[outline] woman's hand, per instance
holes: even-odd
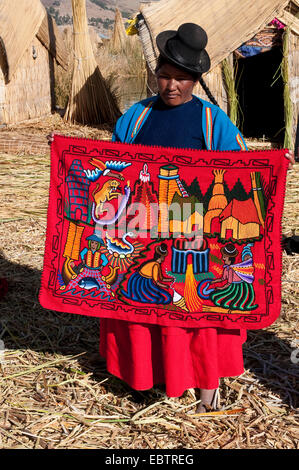
[[[225,285],[221,287],[219,286],[220,287],[217,286],[213,289],[218,290],[222,290],[228,287],[229,284],[225,284]]]
[[[54,140],[54,134],[52,131],[52,133],[46,136],[46,137],[48,141],[48,145],[52,145],[51,144]]]
[[[171,286],[167,285],[160,281],[156,281],[156,283],[160,288],[165,289],[169,289],[170,287]],[[164,282],[164,279],[163,280]]]
[[[295,163],[294,153],[293,150],[289,150],[288,153],[285,154],[285,156],[289,161],[289,163],[288,170],[292,170]]]

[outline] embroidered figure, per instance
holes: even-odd
[[[127,291],[123,290],[121,291],[122,295],[128,299],[144,303],[165,304],[171,303],[172,297],[167,290],[168,286],[163,283],[168,282],[172,282],[173,279],[163,277],[161,266],[168,254],[167,246],[164,242],[160,245],[156,246],[155,251],[154,258],[145,262],[139,267],[138,271],[134,272],[129,278],[127,287]]]
[[[254,269],[252,260],[251,245],[246,245],[243,254],[241,263],[235,264],[235,260],[238,254],[238,250],[234,246],[234,245],[230,243],[221,248],[222,258],[225,264],[224,265],[223,275],[221,279],[216,279],[210,282],[210,286],[226,280],[225,286],[216,286],[214,291],[210,293],[210,299],[215,305],[232,310],[234,309],[244,311],[257,309],[257,305],[254,302],[254,292],[252,284],[254,280]]]

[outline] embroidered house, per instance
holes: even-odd
[[[192,237],[196,233],[202,233],[203,227],[203,221],[202,206],[194,196],[182,197],[175,193],[170,207],[169,214],[169,230],[171,234],[183,234],[187,237]]]
[[[90,181],[86,177],[83,169],[80,160],[74,160],[70,168],[67,176],[66,181],[68,187],[69,197],[69,217],[74,220],[80,220],[83,222],[88,222],[88,212],[89,190]]]
[[[237,240],[244,239],[258,238],[260,234],[260,221],[257,212],[257,210],[251,198],[244,201],[240,201],[234,198],[222,212],[219,217],[221,225],[221,238],[226,239],[233,238]]]

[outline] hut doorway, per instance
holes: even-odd
[[[240,126],[244,136],[248,138],[264,138],[273,142],[282,143],[284,138],[284,112],[283,89],[283,81],[279,69],[282,59],[282,51],[280,47],[273,47],[270,51],[261,53],[254,56],[243,59],[237,59],[237,73],[236,77],[237,91],[242,114]]]

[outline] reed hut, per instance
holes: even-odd
[[[120,11],[116,6],[115,13],[115,17],[113,33],[111,39],[111,49],[115,52],[119,52],[124,49],[125,44],[127,40],[126,32],[122,16]]]
[[[49,16],[39,0],[1,0],[0,5],[0,124],[12,124],[48,115],[54,107],[54,60],[63,68],[67,69],[67,56],[62,38],[53,18]]]
[[[211,0],[207,3],[203,0],[160,0],[159,2],[141,3],[136,25],[147,63],[149,94],[156,91],[153,75],[158,55],[155,39],[158,33],[167,29],[177,29],[179,25],[185,22],[193,22],[201,25],[207,32],[209,38],[207,48],[211,61],[211,70],[203,77],[219,105],[243,131],[246,138],[262,138],[273,142],[277,141],[293,149],[298,121],[298,84],[299,74],[298,45],[299,23],[298,15],[299,7],[299,0],[243,0],[241,8],[239,0]],[[195,91],[198,96],[208,99],[200,86]],[[250,47],[255,49],[250,56]]]

